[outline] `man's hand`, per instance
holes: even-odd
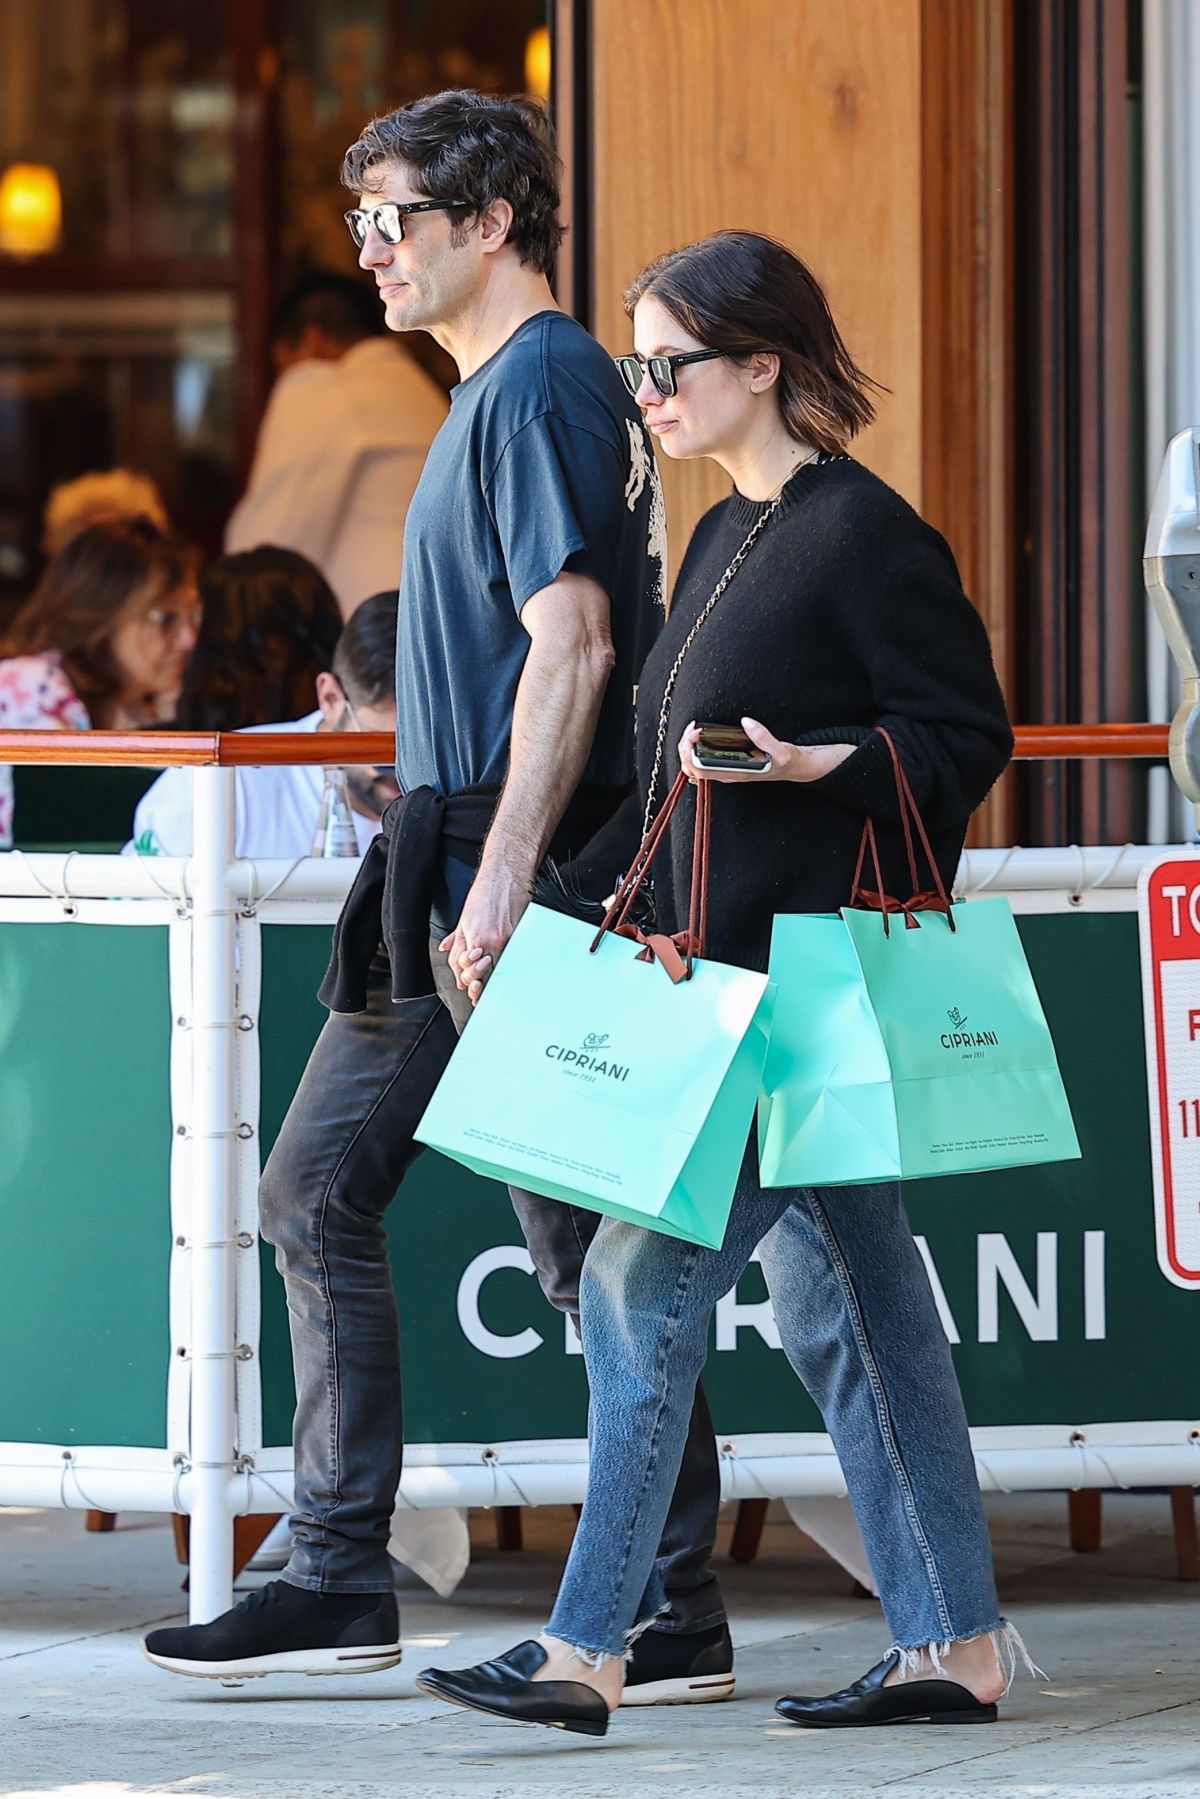
[[[458,988],[467,993],[473,1006],[477,1003],[487,979],[530,901],[528,882],[520,880],[500,863],[482,863],[467,897],[456,929],[438,947],[446,954]]]

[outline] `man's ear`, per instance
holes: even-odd
[[[336,725],[345,709],[345,697],[341,684],[332,672],[324,671],[317,675],[315,683],[317,704],[322,714],[324,724],[331,728]]]
[[[477,222],[482,250],[486,254],[493,254],[503,248],[508,241],[515,212],[510,202],[499,198],[492,201],[478,215]]]

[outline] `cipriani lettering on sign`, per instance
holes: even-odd
[[[1032,1342],[1059,1342],[1060,1295],[1065,1280],[1082,1280],[1082,1340],[1103,1341],[1107,1336],[1106,1295],[1106,1232],[1089,1229],[1060,1259],[1060,1233],[1038,1231],[1032,1245],[1022,1240],[1019,1256],[1003,1233],[979,1233],[975,1258],[974,1340],[981,1344],[998,1343],[1011,1332],[1020,1331]],[[496,1359],[522,1358],[543,1347],[547,1339],[532,1321],[516,1331],[501,1332],[489,1325],[486,1282],[501,1269],[534,1276],[533,1263],[524,1245],[502,1244],[475,1255],[460,1279],[457,1297],[458,1324],[469,1343],[483,1354]],[[718,1302],[715,1314],[715,1352],[735,1353],[743,1332],[751,1331],[771,1350],[782,1350],[770,1299],[740,1301],[736,1289]],[[951,1345],[964,1341],[963,1326],[969,1314],[969,1299],[956,1296],[953,1308],[925,1237],[915,1236],[942,1325]],[[568,1356],[582,1353],[571,1318],[565,1317],[563,1347]],[[530,1296],[530,1318],[545,1322],[545,1305],[534,1288]]]

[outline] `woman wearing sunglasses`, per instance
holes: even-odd
[[[637,351],[620,359],[621,372],[669,457],[712,457],[734,481],[732,494],[701,520],[683,560],[668,621],[639,678],[637,747],[640,792],[633,832],[619,847],[611,827],[575,867],[586,892],[606,893],[671,784],[675,754],[692,781],[714,780],[708,949],[716,959],[765,970],[776,913],[834,911],[849,900],[864,819],[875,820],[887,891],[903,891],[905,863],[889,737],[898,749],[946,885],[953,880],[969,817],[1006,765],[1013,742],[982,623],[963,593],[947,544],[847,450],[873,415],[872,383],[852,362],[814,277],[787,248],[749,232],[724,232],[666,256],[639,275],[626,297]],[[661,1605],[652,1566],[715,1306],[759,1251],[785,1353],[823,1413],[847,1481],[894,1642],[875,1668],[841,1694],[782,1698],[776,1710],[792,1723],[819,1727],[993,1720],[1020,1643],[999,1613],[985,1522],[957,1378],[897,1185],[814,1190],[762,1189],[751,1136],[722,1250],[706,1250],[605,1217],[585,1261],[581,1322],[591,1390],[589,1493],[553,1613],[543,1635],[478,1668],[422,1675],[424,1689],[475,1709],[601,1735],[621,1695],[623,1658]],[[655,870],[656,929],[674,933],[687,925],[694,809],[692,793],[677,810]],[[696,763],[697,722],[741,727],[769,764],[762,772],[711,771]]]

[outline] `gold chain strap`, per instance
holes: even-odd
[[[781,505],[783,496],[781,491],[761,515],[732,559],[694,623],[676,657],[667,677],[657,731],[656,748],[643,824],[643,838],[648,834],[654,809],[658,782],[662,765],[671,703],[675,684],[687,653],[703,625],[723,595],[762,530]]]

